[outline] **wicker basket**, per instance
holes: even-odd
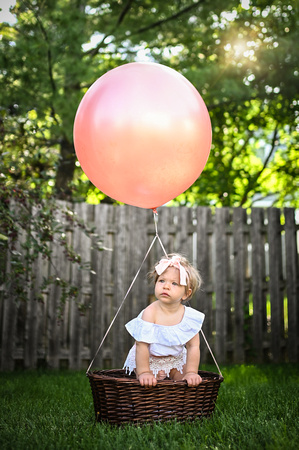
[[[154,421],[164,422],[174,419],[181,421],[192,420],[196,418],[208,417],[213,413],[220,385],[223,380],[222,376],[212,372],[202,371],[198,372],[203,381],[198,387],[188,387],[185,381],[174,382],[170,380],[160,380],[154,388],[146,389],[139,384],[134,374],[129,376],[124,370],[103,370],[87,373],[92,391],[96,421],[104,421],[118,425],[126,423],[139,424]]]

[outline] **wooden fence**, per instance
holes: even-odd
[[[201,271],[204,281],[203,289],[191,300],[191,306],[206,313],[203,330],[219,364],[229,363],[298,361],[299,325],[298,292],[298,228],[294,209],[254,208],[249,215],[243,208],[223,208],[212,210],[206,207],[190,208],[173,208],[163,207],[158,210],[157,232],[167,252],[177,251],[187,256]],[[83,270],[66,259],[62,247],[53,242],[53,255],[56,271],[40,256],[36,262],[34,286],[30,289],[28,302],[14,301],[2,291],[0,313],[1,335],[1,370],[11,370],[18,366],[34,368],[45,364],[52,368],[65,367],[79,369],[87,367],[135,276],[156,234],[153,211],[126,206],[80,204],[71,205],[75,214],[89,224],[95,226],[98,234],[92,244],[79,227],[70,227],[66,222],[64,232],[69,244],[87,261],[91,261],[92,272]],[[147,282],[146,275],[155,262],[164,254],[157,238],[138,275],[134,284],[94,363],[93,368],[121,367],[133,340],[125,330],[125,323],[135,316],[153,300],[153,286]],[[43,293],[43,300],[38,296],[43,277],[49,274],[67,278],[80,289],[77,301],[67,301],[62,307],[62,316],[58,319],[60,304],[60,288],[55,284]],[[212,361],[203,339],[201,339],[201,362]],[[95,249],[99,242],[102,248],[100,252]]]

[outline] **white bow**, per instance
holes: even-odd
[[[180,285],[188,286],[187,285],[187,273],[185,268],[180,264],[181,258],[177,256],[174,256],[170,259],[161,259],[157,265],[156,264],[155,269],[158,275],[161,275],[168,267],[172,266],[180,270]]]

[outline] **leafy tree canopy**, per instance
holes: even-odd
[[[38,191],[42,194],[93,202],[110,201],[89,182],[76,160],[73,146],[72,131],[75,114],[80,101],[91,84],[105,72],[122,64],[134,61],[155,61],[169,66],[180,72],[194,84],[203,98],[209,110],[213,129],[213,144],[206,168],[193,186],[175,200],[173,204],[191,204],[250,207],[260,198],[273,198],[276,206],[299,206],[298,183],[298,87],[299,71],[297,42],[299,42],[298,11],[293,0],[259,1],[181,0],[119,0],[115,1],[83,0],[18,0],[12,11],[16,19],[14,23],[2,22],[0,30],[0,90],[1,94],[0,117],[0,134],[1,182],[5,189],[13,187]]]

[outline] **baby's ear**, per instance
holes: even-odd
[[[192,295],[192,290],[193,289],[189,288],[190,289],[186,288],[184,298],[183,296],[182,300],[186,300],[188,298]]]

